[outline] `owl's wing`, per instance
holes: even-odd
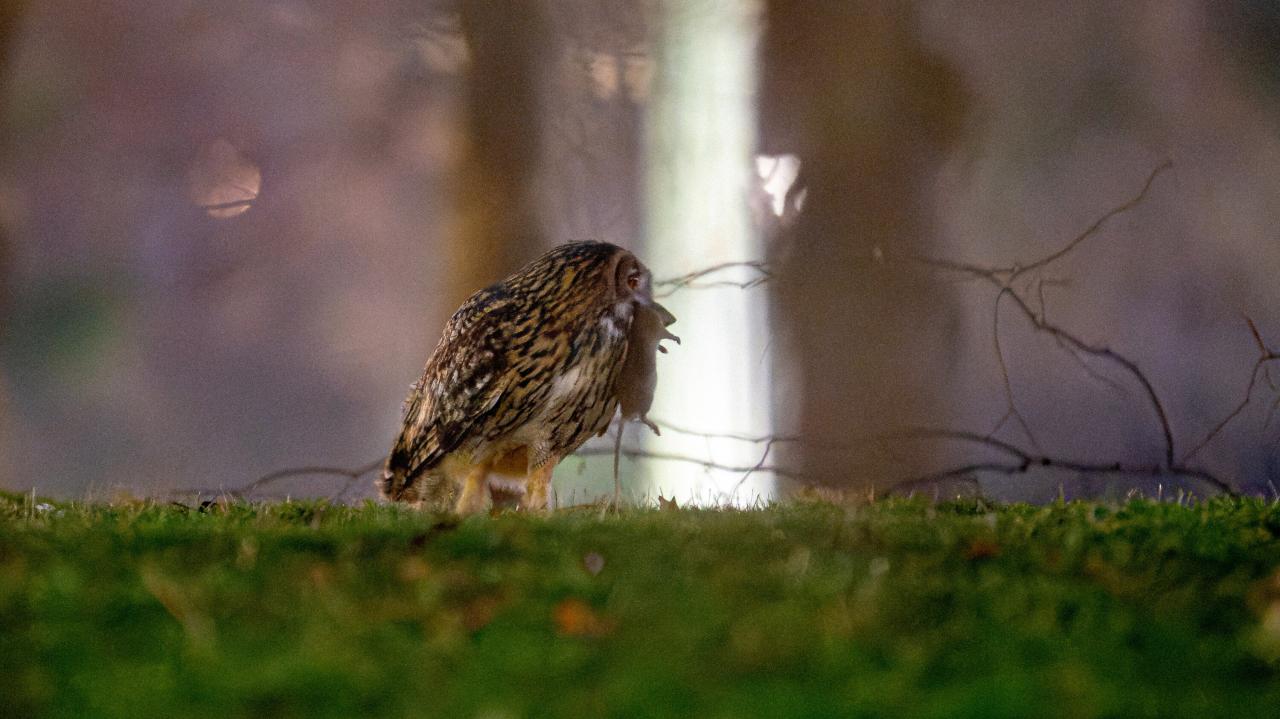
[[[450,320],[439,345],[433,353],[407,404],[404,428],[393,449],[388,462],[388,471],[411,483],[416,476],[435,467],[448,454],[480,430],[485,420],[502,398],[509,384],[507,345],[511,342],[510,326],[516,308],[499,293],[482,291],[467,301]]]

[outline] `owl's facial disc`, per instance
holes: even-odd
[[[653,301],[651,283],[651,274],[644,266],[637,263],[636,269],[628,276],[626,281],[627,287],[631,290],[633,299],[642,304],[647,305],[652,305]]]
[[[620,257],[615,267],[614,282],[618,298],[625,301],[635,301],[646,305],[652,303],[650,272],[632,254],[626,253]]]

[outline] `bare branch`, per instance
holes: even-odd
[[[384,458],[380,457],[356,468],[347,468],[327,466],[312,466],[284,469],[266,474],[237,490],[242,493],[250,493],[259,488],[268,484],[288,478],[312,475],[342,476],[351,479],[358,479],[372,472],[382,466]]]
[[[1026,273],[1041,269],[1071,253],[1085,241],[1094,235],[1112,218],[1136,207],[1145,199],[1156,178],[1163,172],[1172,167],[1172,162],[1167,160],[1153,169],[1139,192],[1127,202],[1114,208],[1099,218],[1081,233],[1058,250],[1021,267],[1016,266],[995,270],[1007,275],[1006,282],[1011,282]]]
[[[1246,315],[1243,317],[1260,352],[1264,357],[1274,353],[1267,345],[1263,339],[1259,330],[1251,318]]]
[[[1000,339],[999,311],[1001,300],[1006,293],[1012,294],[1012,290],[1006,287],[997,293],[993,309],[993,339],[995,352],[1001,375],[1006,403],[1006,413],[989,434],[995,435],[1010,416],[1016,420],[1030,443],[1039,451],[1040,446],[1028,423],[1017,407],[1007,366],[1005,361]]]
[[[1239,496],[1235,489],[1210,473],[1197,469],[1178,467],[1171,469],[1158,465],[1134,465],[1079,462],[1048,457],[1032,457],[1030,462],[1017,464],[993,462],[974,463],[900,481],[889,489],[889,493],[899,493],[949,480],[971,477],[981,473],[1000,474],[1010,476],[1025,474],[1034,468],[1054,469],[1088,475],[1101,475],[1156,478],[1181,478],[1200,482],[1228,496]]]
[[[1134,477],[1179,477],[1200,482],[1233,497],[1238,493],[1228,484],[1209,472],[1180,465],[1166,466],[1162,464],[1135,465],[1118,462],[1088,462],[1025,452],[1012,444],[970,432],[924,428],[912,430],[912,435],[924,438],[950,439],[979,445],[1010,455],[1013,462],[977,462],[899,481],[890,488],[890,492],[901,492],[981,473],[1003,474],[1009,476],[1027,473],[1034,468],[1053,469],[1093,475],[1118,475]]]
[[[989,267],[924,256],[910,256],[912,260],[938,269],[951,270],[989,281],[999,287],[1011,287],[1013,281],[1028,273],[1042,269],[1071,253],[1085,241],[1094,235],[1112,218],[1136,207],[1144,201],[1155,179],[1163,172],[1172,167],[1172,161],[1165,161],[1151,172],[1140,191],[1128,201],[1111,209],[1082,232],[1059,249],[1026,265],[1017,265],[1002,267]]]
[[[345,502],[347,496],[350,492],[361,480],[361,475],[349,477],[338,491],[332,494],[327,498],[330,503],[340,503]]]
[[[727,465],[688,456],[623,447],[620,451],[621,455],[631,460],[642,459],[647,459],[679,462],[697,465],[709,470],[715,470],[738,473],[752,471],[768,472],[782,477],[799,478],[800,474],[792,470],[776,466],[767,465],[753,466]],[[612,447],[588,448],[578,450],[574,455],[582,457],[611,455],[614,451]]]
[[[1001,271],[969,264],[918,256],[915,260],[929,267],[966,274],[994,285],[1002,295],[1007,295],[1035,330],[1049,335],[1081,353],[1104,359],[1122,368],[1142,389],[1157,419],[1163,438],[1165,468],[1172,468],[1175,463],[1175,449],[1173,433],[1163,404],[1150,381],[1133,360],[1103,345],[1094,345],[1084,341],[1068,331],[1043,319],[1024,299],[1001,279]]]
[[[1072,347],[1055,338],[1056,342],[1089,378],[1107,387],[1119,395],[1127,396],[1128,392],[1124,385],[1094,369],[1082,355]]]
[[[355,468],[348,468],[329,466],[307,466],[282,469],[265,474],[242,486],[228,489],[220,488],[215,490],[205,489],[196,489],[180,490],[172,494],[190,495],[195,494],[218,496],[226,496],[238,499],[246,499],[251,495],[273,483],[292,478],[325,476],[332,477],[345,477],[347,481],[341,490],[330,498],[342,498],[357,481],[382,466],[384,459],[380,458]]]
[[[706,432],[687,428],[662,420],[651,420],[663,430],[685,435],[709,439],[723,439],[740,441],[750,443],[779,442],[803,442],[804,440],[798,436],[756,435],[751,435],[743,433],[727,432]]]
[[[725,262],[675,277],[654,282],[654,286],[667,288],[663,293],[657,293],[657,297],[669,296],[682,289],[705,289],[717,287],[733,287],[741,289],[747,289],[758,286],[772,279],[773,275],[766,262],[758,261],[745,261]],[[746,280],[715,280],[704,282],[697,282],[702,278],[735,268],[746,268],[758,274]]]
[[[1084,354],[1106,359],[1123,368],[1142,388],[1157,418],[1164,442],[1164,466],[1171,470],[1175,465],[1175,448],[1173,432],[1164,406],[1151,382],[1133,360],[1105,346],[1088,344],[1062,328],[1039,319],[1030,306],[1016,293],[1011,295],[1016,305],[1037,330],[1051,335],[1060,339]]]
[[[1133,360],[1109,347],[1088,342],[1047,319],[1042,282],[1033,286],[1040,301],[1039,312],[1012,286],[1015,280],[1030,272],[1037,271],[1066,256],[1099,231],[1108,220],[1135,207],[1145,199],[1156,177],[1172,165],[1167,162],[1154,169],[1137,195],[1105,214],[1060,249],[1025,266],[989,267],[937,258],[917,256],[912,259],[926,266],[984,281],[997,289],[993,313],[995,347],[1005,392],[1007,411],[994,430],[986,436],[964,431],[926,430],[924,436],[963,441],[1005,453],[1016,461],[975,463],[905,480],[893,486],[897,489],[907,489],[985,472],[1010,475],[1024,473],[1037,466],[1091,474],[1183,477],[1199,481],[1225,493],[1237,494],[1231,486],[1209,472],[1187,466],[1186,462],[1242,411],[1257,381],[1258,375],[1275,356],[1266,346],[1253,323],[1248,322],[1260,352],[1243,402],[1211,431],[1204,440],[1179,460],[1176,456],[1175,438],[1164,404],[1151,381]],[[1018,420],[1034,445],[1034,439],[1015,404],[999,335],[999,304],[1006,295],[1035,331],[1048,335],[1095,378],[1100,378],[1084,360],[1084,356],[1103,359],[1122,369],[1141,389],[1155,417],[1163,439],[1163,461],[1154,465],[1134,465],[1084,462],[1046,455],[1037,446],[1035,453],[1027,452],[1011,443],[995,439],[993,435],[1011,418]]]
[[[1123,385],[1111,378],[1097,371],[1075,350],[1059,339],[1055,338],[1055,343],[1068,354],[1088,377],[1108,387],[1120,395],[1128,395]],[[1069,280],[1051,280],[1043,278],[1037,278],[1034,284],[1036,288],[1039,305],[1039,314],[1042,320],[1048,320],[1047,311],[1047,304],[1044,290],[1046,286],[1065,286],[1070,284]]]
[[[1007,454],[1023,462],[1031,462],[1032,457],[1012,443],[1006,442],[990,436],[968,431],[925,427],[911,427],[903,430],[885,435],[890,438],[899,437],[908,439],[947,440],[958,441],[975,444]]]
[[[1241,401],[1209,431],[1206,436],[1182,457],[1181,462],[1187,462],[1211,442],[1233,421],[1243,412],[1250,403],[1260,372],[1264,373],[1272,361],[1280,358],[1276,353],[1267,346],[1254,322],[1246,315],[1245,320],[1258,349],[1259,353],[1251,370],[1250,378]],[[1271,413],[1280,402],[1280,396],[1272,406],[1272,411],[1268,413],[1267,423],[1269,423]]]
[[[890,486],[886,494],[906,494],[923,487],[932,486],[951,480],[965,481],[980,489],[981,485],[973,475],[984,472],[1013,473],[1018,470],[1018,466],[992,462],[981,462],[945,469],[937,472],[899,481]]]
[[[735,496],[745,482],[755,473],[765,468],[765,464],[775,443],[777,440],[771,439],[766,442],[763,452],[756,464],[744,472],[743,475],[728,494],[729,499]]]
[[[1048,319],[1044,291],[1046,284],[1060,284],[1062,280],[1047,280],[1036,274],[1024,291],[1039,299],[1038,310],[1013,283],[1071,254],[1115,217],[1137,206],[1146,198],[1156,178],[1172,165],[1166,161],[1152,171],[1140,191],[1131,199],[1109,211],[1059,249],[1024,266],[990,267],[930,257],[911,258],[925,266],[988,283],[997,290],[993,306],[993,342],[1006,400],[1006,414],[989,434],[954,429],[910,428],[889,437],[960,442],[1001,454],[1005,461],[978,461],[899,481],[890,491],[904,491],[954,480],[979,485],[976,474],[1022,475],[1037,467],[1095,475],[1153,477],[1176,477],[1197,481],[1233,496],[1236,490],[1210,472],[1187,466],[1187,462],[1222,432],[1246,407],[1261,375],[1270,383],[1269,362],[1280,357],[1267,347],[1253,321],[1245,318],[1259,351],[1243,401],[1180,459],[1176,459],[1174,434],[1165,407],[1154,386],[1136,362],[1106,346],[1088,342]],[[1141,390],[1156,419],[1163,441],[1162,460],[1153,464],[1087,462],[1045,454],[1030,425],[1017,406],[1000,335],[1001,303],[1007,298],[1036,332],[1048,335],[1093,378],[1123,392],[1125,386],[1093,369],[1086,358],[1102,359],[1121,369]],[[622,446],[622,426],[610,447],[588,447],[575,453],[579,456],[613,455],[616,502],[619,497],[619,459],[671,461],[697,465],[709,470],[742,473],[733,492],[755,473],[766,472],[781,477],[802,478],[798,471],[767,463],[776,444],[790,442],[814,444],[799,436],[697,431],[667,422],[654,422],[662,429],[689,436],[764,445],[758,460],[752,466],[723,464],[707,459]],[[722,263],[654,283],[669,295],[680,290],[719,287],[752,288],[773,279],[770,267],[763,260]],[[282,479],[316,475],[346,477],[345,483],[332,498],[341,500],[360,479],[381,466],[382,458],[356,468],[320,466],[292,468],[270,473],[226,494],[242,498]],[[995,436],[1010,419],[1017,422],[1032,450]],[[745,269],[753,273],[746,279],[717,279],[725,272]]]

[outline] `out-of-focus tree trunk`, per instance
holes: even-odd
[[[25,2],[20,0],[0,0],[0,117],[7,116],[8,87],[10,75],[9,57],[18,32],[19,22],[25,8]],[[10,487],[12,470],[8,463],[11,456],[9,435],[12,430],[7,401],[8,394],[3,370],[0,366],[0,486]],[[0,210],[0,332],[8,323],[8,311],[12,284],[9,280],[10,268],[8,218]],[[6,192],[7,178],[0,174],[0,193]],[[8,154],[9,148],[0,142],[0,159]],[[0,167],[8,166],[6,162],[0,162]],[[7,133],[0,132],[0,137],[7,137]]]
[[[544,117],[542,167],[538,184],[541,206],[547,209],[545,227],[556,241],[589,239],[612,241],[626,246],[641,237],[644,211],[643,152],[643,119],[649,92],[649,70],[652,66],[652,0],[558,0],[546,3],[549,45],[544,64],[547,68],[546,86],[540,99]]]
[[[815,483],[868,488],[918,466],[928,458],[875,456],[871,451],[839,452],[819,449],[830,444],[849,445],[904,425],[937,423],[948,369],[948,324],[955,322],[947,287],[909,264],[892,260],[929,251],[926,191],[933,166],[958,133],[966,102],[955,75],[919,45],[910,4],[839,0],[769,0],[762,58],[762,151],[769,154],[796,153],[803,163],[799,183],[808,189],[803,209],[775,252],[775,328],[784,345],[776,404],[783,429],[797,431],[806,439],[787,460]]]
[[[543,86],[542,69],[546,63],[546,29],[540,2],[522,3],[517,7],[488,0],[463,0],[460,4],[462,29],[470,55],[465,117],[467,141],[460,177],[457,204],[460,215],[457,231],[448,238],[449,300],[456,304],[477,289],[504,277],[537,254],[544,246],[534,186],[539,156],[539,89]]]
[[[9,60],[19,28],[19,22],[25,8],[25,0],[0,0],[0,118],[7,116],[7,109],[10,75],[10,67]],[[8,276],[9,258],[7,218],[0,211],[0,327],[3,326],[9,299],[11,283],[7,282]],[[0,386],[0,432],[3,428],[3,388]],[[7,155],[9,151],[7,143],[0,143],[0,157]],[[4,192],[5,178],[0,170],[0,192]],[[8,133],[0,132],[0,137],[7,137]],[[0,161],[0,167],[5,167],[8,163]]]
[[[753,157],[757,141],[756,90],[761,4],[745,0],[670,0],[659,3],[655,35],[657,64],[647,116],[646,258],[656,277],[673,277],[722,263],[758,260],[763,249],[746,199],[754,173]],[[712,291],[680,291],[663,301],[679,320],[673,330],[687,341],[661,362],[653,416],[712,433],[770,435],[767,299],[762,293],[722,288]],[[686,463],[653,463],[648,474],[651,495],[679,487],[693,502],[716,496],[720,502],[744,505],[772,498],[775,486],[763,472],[745,480],[741,472],[712,471]],[[642,431],[639,436],[655,451],[694,457],[707,456],[729,466],[751,466],[759,460],[761,448],[745,442],[714,442],[705,437],[673,432],[657,437]]]
[[[26,5],[26,0],[0,0],[0,70],[4,71],[0,76],[0,88],[7,86],[8,78],[8,59],[12,44],[17,34],[18,26]]]

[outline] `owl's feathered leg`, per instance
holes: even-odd
[[[513,510],[519,507],[524,490],[523,483],[528,473],[529,458],[527,446],[520,446],[496,458],[490,465],[491,475],[488,484],[492,508],[496,510]]]
[[[481,513],[485,510],[485,503],[487,491],[487,480],[490,469],[487,463],[471,465],[467,470],[463,482],[463,487],[456,506],[456,512],[461,515]]]
[[[541,463],[530,468],[526,483],[525,493],[521,502],[522,509],[535,511],[549,511],[548,492],[554,470],[560,458],[553,456],[546,459]]]
[[[505,487],[498,486],[491,482],[489,488],[492,508],[495,510],[514,510],[519,507],[520,500],[523,496],[520,492],[512,491]]]

